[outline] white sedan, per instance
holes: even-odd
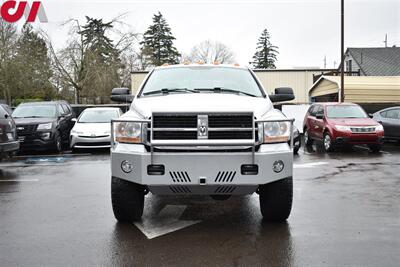
[[[120,108],[88,108],[82,112],[78,119],[75,119],[75,125],[71,131],[70,138],[70,146],[72,150],[80,149],[95,148],[109,148],[111,140],[110,132],[111,128],[110,123],[112,119],[119,118],[123,113]]]

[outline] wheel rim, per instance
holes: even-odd
[[[324,139],[324,145],[326,150],[329,150],[331,146],[331,139],[329,135],[327,134]]]
[[[309,140],[308,139],[308,130],[306,130],[304,134],[304,139],[306,144],[308,144]]]
[[[59,138],[58,137],[56,142],[57,150],[60,151],[61,151],[61,142]]]

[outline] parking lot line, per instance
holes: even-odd
[[[0,180],[0,182],[10,183],[19,182],[37,182],[40,180],[38,179],[11,179],[7,180]]]
[[[319,166],[328,164],[328,162],[313,162],[309,163],[299,164],[294,164],[293,168],[313,168]]]

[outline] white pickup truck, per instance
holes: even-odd
[[[208,195],[216,199],[225,199],[232,195],[259,194],[261,214],[266,221],[284,221],[289,217],[292,205],[293,137],[293,120],[287,118],[278,110],[274,109],[272,102],[288,101],[294,99],[293,90],[289,88],[277,88],[274,95],[267,96],[261,84],[250,69],[228,65],[175,65],[156,68],[149,73],[133,100],[129,111],[120,118],[112,122],[111,158],[112,162],[112,204],[115,217],[119,222],[131,222],[139,220],[143,213],[145,195],[149,193],[163,195]],[[129,100],[128,89],[114,89],[111,97],[114,101]]]

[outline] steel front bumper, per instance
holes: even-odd
[[[129,145],[119,144],[113,149],[111,154],[112,164],[112,176],[139,184],[146,185],[153,193],[160,194],[244,194],[253,193],[258,187],[258,185],[269,183],[292,176],[293,167],[293,153],[289,146],[286,143],[282,144],[276,144],[262,145],[259,150],[254,156],[254,164],[258,166],[258,174],[248,175],[242,173],[242,165],[253,164],[252,152],[238,152],[234,153],[212,152],[165,153],[161,152],[153,153],[153,159],[151,153],[147,152],[142,145]],[[152,165],[162,165],[166,168],[164,175],[149,175],[147,166]],[[131,173],[125,173],[120,167],[125,160],[133,165],[133,169]],[[278,161],[282,161],[284,165],[283,169],[280,173],[276,173],[273,169],[273,164]]]

